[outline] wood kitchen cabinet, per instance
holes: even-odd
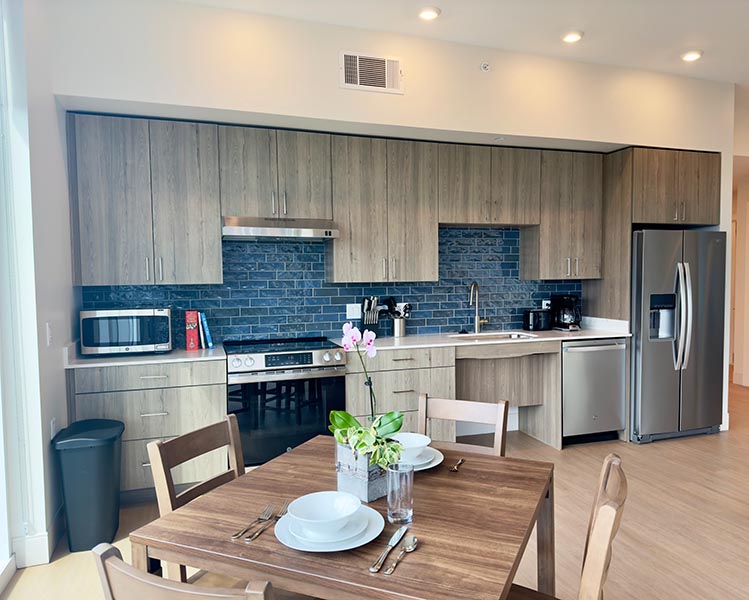
[[[225,416],[227,392],[225,360],[180,361],[155,359],[153,363],[94,366],[87,366],[68,370],[68,398],[70,422],[99,418],[119,420],[125,424],[122,445],[121,490],[127,492],[154,487],[146,447],[150,441],[168,439],[219,421]],[[226,451],[221,449],[181,466],[172,472],[176,484],[183,484],[204,480],[226,470]]]
[[[432,281],[438,280],[438,209],[437,186],[438,156],[437,144],[343,136],[333,136],[333,186],[334,218],[342,235],[327,246],[326,274],[327,280],[336,283],[359,282]]]
[[[71,195],[73,205],[74,253],[75,281],[82,285],[136,285],[153,283],[153,236],[149,150],[149,125],[146,119],[130,119],[91,115],[68,115]]]
[[[447,224],[488,225],[539,225],[540,177],[541,151],[529,149],[439,144],[439,222]]]
[[[327,134],[236,126],[220,126],[219,130],[221,198],[222,216],[245,216],[271,218],[332,220],[331,136]]]
[[[387,179],[388,185],[387,202],[388,224],[388,280],[396,282],[438,281],[438,145],[433,143],[395,140],[387,140]]]
[[[221,231],[218,178],[218,149],[215,125],[75,114],[69,116],[71,186],[74,210],[77,218],[74,222],[76,283],[87,285],[192,284],[222,282]]]
[[[217,125],[171,121],[150,121],[149,126],[154,242],[155,282],[159,284],[198,284],[219,283],[223,282],[221,237]]]
[[[387,238],[388,234],[386,140],[373,138],[345,136],[332,136],[333,208],[340,238],[326,244],[326,275],[330,282],[383,282],[388,280]]]
[[[600,154],[576,152],[543,151],[541,155],[540,226],[525,228],[521,235],[521,279],[588,279],[600,277],[602,236],[602,158]]]
[[[688,151],[646,148],[632,148],[632,222],[642,224],[667,224],[671,225],[686,224],[711,225],[718,224],[720,220],[720,154]]]

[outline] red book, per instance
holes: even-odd
[[[185,323],[186,345],[186,350],[199,350],[198,311],[191,310],[189,311],[185,311]]]

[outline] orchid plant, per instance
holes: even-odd
[[[398,462],[403,446],[388,437],[402,429],[403,414],[395,410],[376,417],[376,398],[364,357],[374,358],[376,354],[375,340],[376,334],[366,329],[363,333],[349,321],[343,327],[342,347],[347,351],[355,351],[361,363],[365,378],[365,384],[369,390],[371,415],[370,416],[371,426],[365,427],[353,416],[345,411],[331,411],[329,428],[338,443],[347,445],[361,456],[370,455],[369,464],[385,469],[388,465]]]

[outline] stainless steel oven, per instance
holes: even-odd
[[[345,352],[326,338],[294,338],[281,340],[225,341],[224,346],[227,353],[228,413],[237,415],[246,466],[261,464],[320,434],[328,434],[328,418],[330,410],[345,410]]]

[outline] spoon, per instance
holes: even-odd
[[[466,460],[462,458],[457,461],[457,462],[454,466],[450,468],[451,473],[452,472],[458,472],[459,468],[465,461]]]
[[[396,567],[406,553],[410,553],[414,551],[417,547],[418,543],[418,538],[413,535],[408,535],[405,539],[401,550],[393,562],[384,572],[384,574],[389,575],[393,573]]]

